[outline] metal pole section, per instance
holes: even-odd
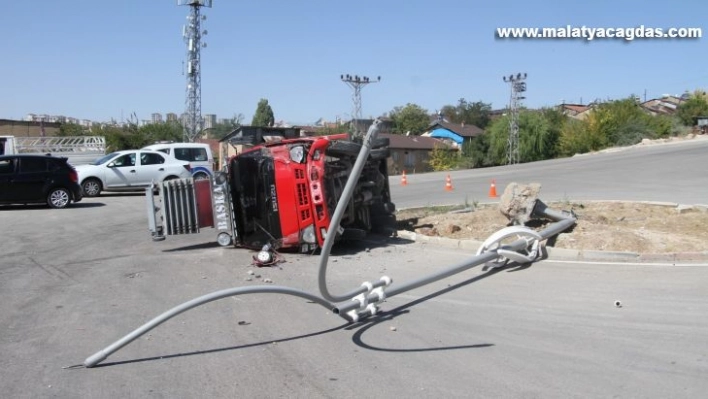
[[[318,279],[319,289],[324,298],[333,302],[340,302],[367,291],[367,289],[363,287],[342,295],[334,295],[329,292],[326,283],[326,272],[329,254],[334,242],[340,222],[345,212],[367,158],[370,152],[372,142],[378,135],[381,121],[377,118],[370,127],[365,138],[361,149],[345,186],[330,223],[321,252]]]
[[[547,205],[540,200],[536,200],[532,214],[533,216],[540,217],[546,217],[557,222],[540,231],[539,234],[545,239],[552,237],[564,231],[573,225],[577,219],[573,213],[569,214],[563,213],[547,207]]]
[[[443,271],[396,286],[392,286],[384,292],[387,298],[422,286],[445,278],[493,260],[498,257],[496,251],[491,251],[480,255],[473,257],[466,261],[457,264]],[[340,305],[333,309],[333,313],[342,315],[349,311],[360,307],[358,302],[351,301]],[[508,249],[520,250],[528,245],[525,240],[520,240],[509,245]],[[369,302],[374,302],[378,300],[378,296],[374,294],[368,296]]]
[[[391,297],[396,295],[448,277],[476,266],[478,266],[498,258],[497,250],[491,250],[491,251],[480,254],[440,272],[397,286],[393,286],[385,291],[386,297]],[[576,221],[575,217],[566,215],[546,208],[540,207],[541,209],[537,210],[537,215],[545,216],[558,221],[547,228],[539,232],[543,239],[547,239],[556,235],[573,225]],[[359,307],[359,302],[350,301],[350,302],[339,305],[332,310],[336,314],[342,315]],[[503,247],[508,250],[518,251],[528,247],[529,243],[524,239],[519,239]],[[367,297],[370,302],[375,302],[379,299],[377,294],[370,294]],[[362,292],[356,292],[353,296]]]
[[[88,368],[92,367],[103,361],[110,355],[154,328],[166,321],[186,311],[213,301],[225,298],[244,294],[265,293],[273,293],[291,295],[306,299],[332,310],[333,305],[319,297],[300,290],[287,287],[277,286],[252,286],[227,289],[211,293],[186,302],[165,312],[102,350],[92,355],[85,360],[83,365]]]

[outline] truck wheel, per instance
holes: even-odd
[[[330,145],[326,150],[326,154],[332,156],[341,158],[342,157],[356,157],[359,153],[362,147],[360,144],[354,142],[346,141],[333,141]]]
[[[341,240],[357,241],[365,239],[367,235],[367,233],[365,230],[356,228],[345,228],[341,236]]]
[[[384,234],[388,234],[390,235],[395,234],[398,229],[397,226],[397,221],[395,215],[389,214],[387,215],[380,215],[372,218],[372,231],[376,233]]]
[[[372,149],[375,149],[383,147],[388,147],[390,144],[390,139],[386,137],[379,137],[372,141]]]
[[[82,188],[83,192],[86,197],[97,197],[102,190],[102,184],[99,179],[94,178],[90,178],[85,180],[82,184]]]
[[[53,188],[48,194],[47,199],[47,203],[51,208],[55,208],[59,209],[67,207],[71,201],[71,197],[67,189],[61,188]]]
[[[371,150],[370,153],[370,158],[374,160],[382,160],[387,158],[391,156],[390,149],[388,148],[378,148],[380,149]]]

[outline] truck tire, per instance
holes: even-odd
[[[397,221],[395,215],[391,214],[380,214],[372,218],[372,232],[381,234],[392,235],[397,232]]]
[[[97,197],[102,190],[102,185],[101,181],[95,178],[88,178],[81,183],[81,185],[84,196],[89,197]]]
[[[384,147],[388,147],[390,144],[390,138],[380,137],[375,139],[372,143],[372,149],[375,149]]]
[[[326,154],[332,156],[340,158],[343,157],[356,157],[359,153],[362,147],[360,144],[354,142],[346,141],[333,141],[326,150]]]
[[[367,235],[367,233],[365,230],[356,228],[345,228],[341,236],[341,240],[352,241],[359,241],[365,239]]]
[[[381,160],[390,157],[391,153],[389,148],[379,148],[370,151],[370,158],[374,160]]]

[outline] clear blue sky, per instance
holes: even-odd
[[[525,106],[534,107],[554,105],[561,101],[586,103],[597,98],[620,98],[635,94],[649,98],[708,87],[708,38],[660,40],[638,39],[628,43],[620,39],[571,40],[495,39],[496,27],[559,27],[568,25],[598,28],[647,26],[660,28],[681,27],[707,27],[708,3],[704,0],[668,1],[664,0],[522,1],[479,2],[467,0],[408,1],[258,0],[214,0],[213,8],[205,8],[208,47],[202,50],[202,113],[216,113],[220,118],[242,113],[249,124],[259,99],[268,98],[277,119],[302,125],[320,119],[348,118],[352,111],[352,90],[340,80],[340,74],[382,76],[382,81],[362,89],[363,116],[377,116],[411,102],[432,112],[461,98],[490,103],[494,109],[506,107],[510,89],[501,76],[519,72],[528,73]],[[0,49],[0,118],[19,119],[32,112],[105,121],[134,113],[146,120],[152,112],[184,112],[186,80],[181,71],[186,51],[181,35],[189,7],[178,7],[175,0],[86,0],[64,1],[34,0],[1,0],[0,30],[3,40]]]

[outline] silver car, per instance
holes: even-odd
[[[126,150],[110,153],[87,165],[79,165],[75,167],[78,173],[78,181],[82,188],[85,197],[96,197],[103,191],[141,191],[155,183],[160,183],[165,180],[181,178],[188,178],[192,176],[191,168],[188,162],[177,160],[158,151],[142,150]]]

